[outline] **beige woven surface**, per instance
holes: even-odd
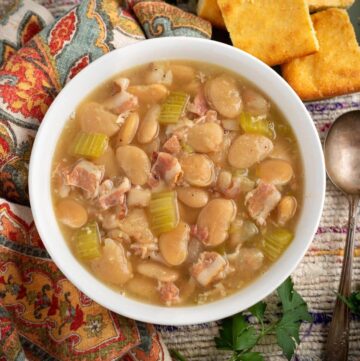
[[[341,268],[341,252],[344,246],[346,219],[347,221],[347,203],[344,197],[328,181],[327,192],[324,210],[319,230],[306,256],[293,274],[296,288],[307,301],[315,321],[313,325],[303,325],[301,331],[301,344],[297,352],[298,360],[305,361],[314,361],[322,359],[328,324],[335,299],[334,293],[337,289]],[[181,327],[159,327],[165,341],[170,348],[178,349],[191,361],[220,361],[228,359],[227,355],[215,349],[213,339],[218,331],[217,323]],[[331,122],[342,113],[354,109],[360,109],[360,93],[324,101],[306,104],[311,114],[322,140]],[[358,318],[351,323],[350,361],[360,360],[360,323]],[[38,2],[44,5],[52,12],[55,17],[62,14],[78,0],[39,0]],[[274,338],[268,337],[259,348],[267,357],[271,361],[284,360],[277,346]],[[353,288],[360,289],[360,259],[356,256],[354,266],[354,279]],[[268,298],[270,315],[276,313],[276,299],[273,295]],[[8,4],[12,4],[12,0],[0,0],[0,17]],[[359,234],[356,238],[356,247],[360,247]]]

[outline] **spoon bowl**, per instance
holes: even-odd
[[[325,143],[325,160],[327,173],[332,182],[336,186],[345,193],[351,195],[360,195],[360,111],[352,111],[342,115],[336,119],[329,131]]]

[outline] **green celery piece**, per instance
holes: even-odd
[[[240,114],[240,120],[239,118],[241,128],[243,129],[245,133],[251,133],[260,134],[269,138],[274,139],[275,137],[274,128],[274,124],[266,119],[258,119],[255,117],[253,117],[249,114],[244,112]]]
[[[171,92],[163,104],[162,103],[161,112],[159,118],[159,124],[172,124],[177,123],[184,111],[189,99],[189,95],[183,92]]]
[[[176,227],[178,223],[179,219],[176,193],[172,191],[168,192],[164,192],[154,193],[150,201],[149,207],[151,227],[154,233],[157,235],[170,231]]]
[[[72,153],[77,156],[80,156],[91,159],[95,159],[101,156],[105,151],[108,145],[109,139],[105,134],[97,133],[89,133],[81,131],[76,136],[72,150]]]
[[[267,258],[271,261],[275,261],[284,251],[288,246],[294,237],[293,233],[283,228],[278,228],[272,232],[268,233],[264,235],[265,241],[264,252]]]
[[[91,222],[82,227],[76,234],[75,238],[76,242],[76,252],[78,256],[82,259],[87,260],[91,260],[96,258],[101,255],[100,248],[100,236],[98,226],[96,222]]]

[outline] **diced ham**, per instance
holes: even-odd
[[[151,170],[152,178],[156,180],[163,179],[169,186],[174,186],[182,174],[183,173],[179,162],[177,158],[167,153],[163,152],[155,153],[156,160]]]
[[[167,306],[171,306],[172,304],[177,303],[180,301],[179,294],[180,292],[178,287],[172,282],[159,282],[158,287],[159,292],[160,294],[160,298]]]
[[[187,109],[190,112],[195,114],[199,116],[203,116],[207,112],[209,108],[205,97],[204,90],[201,88],[199,92],[197,94],[194,99],[194,101],[189,103]]]
[[[171,154],[176,154],[180,152],[181,150],[181,145],[176,135],[172,135],[164,144],[163,146],[163,150]]]
[[[135,209],[130,210],[125,218],[118,223],[118,227],[124,232],[128,234],[132,239],[143,244],[148,244],[154,242],[156,239],[149,228],[149,224],[146,212],[142,209],[138,208],[133,208]]]
[[[226,274],[225,270],[227,269],[228,264],[224,258],[220,254],[216,252],[210,252],[206,251],[201,253],[199,258],[196,263],[192,266],[190,271],[192,276],[196,279],[199,284],[205,287],[211,283],[219,280],[224,278]]]
[[[88,161],[84,160],[79,160],[73,167],[70,171],[65,171],[64,174],[65,185],[72,186],[80,188],[85,192],[85,196],[90,199],[96,198],[99,193],[100,184],[104,174],[105,169],[103,165],[96,165]]]
[[[132,94],[126,91],[129,85],[129,80],[126,78],[120,78],[115,81],[115,84],[119,90],[119,91],[103,102],[103,106],[107,109],[117,114],[119,114],[130,111],[135,110],[138,106],[138,98]]]
[[[202,227],[196,224],[190,227],[190,235],[194,237],[200,241],[205,244],[209,236],[209,231],[207,227]]]
[[[200,118],[194,119],[194,123],[196,124],[211,123],[216,123],[220,125],[221,123],[222,122],[218,119],[218,115],[216,111],[214,110],[208,110],[205,115],[198,117]]]
[[[281,198],[281,194],[274,185],[260,182],[258,186],[253,190],[246,195],[245,200],[245,204],[251,217],[260,225],[262,226],[266,224],[266,219],[272,210],[276,207],[279,202]]]
[[[194,122],[186,118],[182,118],[175,124],[171,124],[166,127],[165,135],[168,136],[172,135],[176,135],[179,140],[186,140],[189,129],[193,127],[194,126]]]
[[[105,180],[100,186],[100,192],[98,202],[99,205],[102,210],[106,210],[117,205],[121,205],[125,203],[125,193],[129,191],[131,187],[130,181],[126,176],[120,179],[116,179],[113,181],[109,179]]]
[[[154,252],[158,251],[158,244],[155,242],[147,243],[135,242],[130,245],[130,248],[134,255],[138,256],[142,259],[146,259],[150,257]]]

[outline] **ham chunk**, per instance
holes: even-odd
[[[205,287],[211,283],[219,280],[225,277],[226,269],[228,265],[224,258],[220,254],[216,252],[211,252],[205,251],[200,254],[199,258],[196,263],[192,266],[191,271],[192,276],[196,279],[199,284]]]
[[[196,224],[190,227],[191,236],[192,236],[204,243],[205,245],[209,237],[209,230],[207,227],[203,227]]]
[[[100,165],[96,165],[88,161],[84,160],[79,160],[69,172],[65,172],[64,176],[66,185],[81,188],[85,192],[85,196],[90,199],[97,197],[99,193],[100,185],[102,179],[104,175],[104,166]]]
[[[163,152],[158,152],[160,153],[155,154],[156,160],[151,170],[151,178],[155,178],[156,180],[163,179],[169,186],[174,186],[182,174],[182,170],[179,162],[177,158],[167,153]]]
[[[109,98],[102,104],[107,109],[117,114],[119,114],[130,111],[135,110],[138,106],[138,98],[132,94],[127,91],[130,81],[126,78],[120,78],[115,81],[116,87],[120,90]]]
[[[127,234],[134,240],[143,244],[150,243],[154,242],[155,237],[153,235],[150,228],[146,213],[143,209],[137,208],[133,208],[135,209],[130,210],[125,218],[119,222],[118,226],[121,230]]]
[[[188,104],[187,110],[192,113],[197,114],[195,115],[201,116],[205,115],[209,108],[205,97],[204,91],[202,88],[197,94],[194,99],[194,101]]]
[[[160,294],[160,298],[167,306],[171,306],[172,304],[177,303],[180,301],[179,294],[179,288],[172,282],[159,282],[158,287],[159,292]]]
[[[103,182],[100,186],[100,193],[98,201],[99,205],[102,210],[106,210],[117,205],[121,205],[125,203],[125,193],[129,191],[131,187],[131,184],[129,179],[125,177],[113,180],[108,179]]]
[[[266,219],[272,210],[276,207],[279,202],[281,198],[281,194],[274,185],[260,182],[257,188],[248,193],[245,198],[245,204],[251,217],[261,226],[264,226],[266,223]]]
[[[172,154],[176,154],[180,152],[181,150],[181,145],[176,135],[172,135],[164,144],[163,146],[163,150],[168,153]]]

